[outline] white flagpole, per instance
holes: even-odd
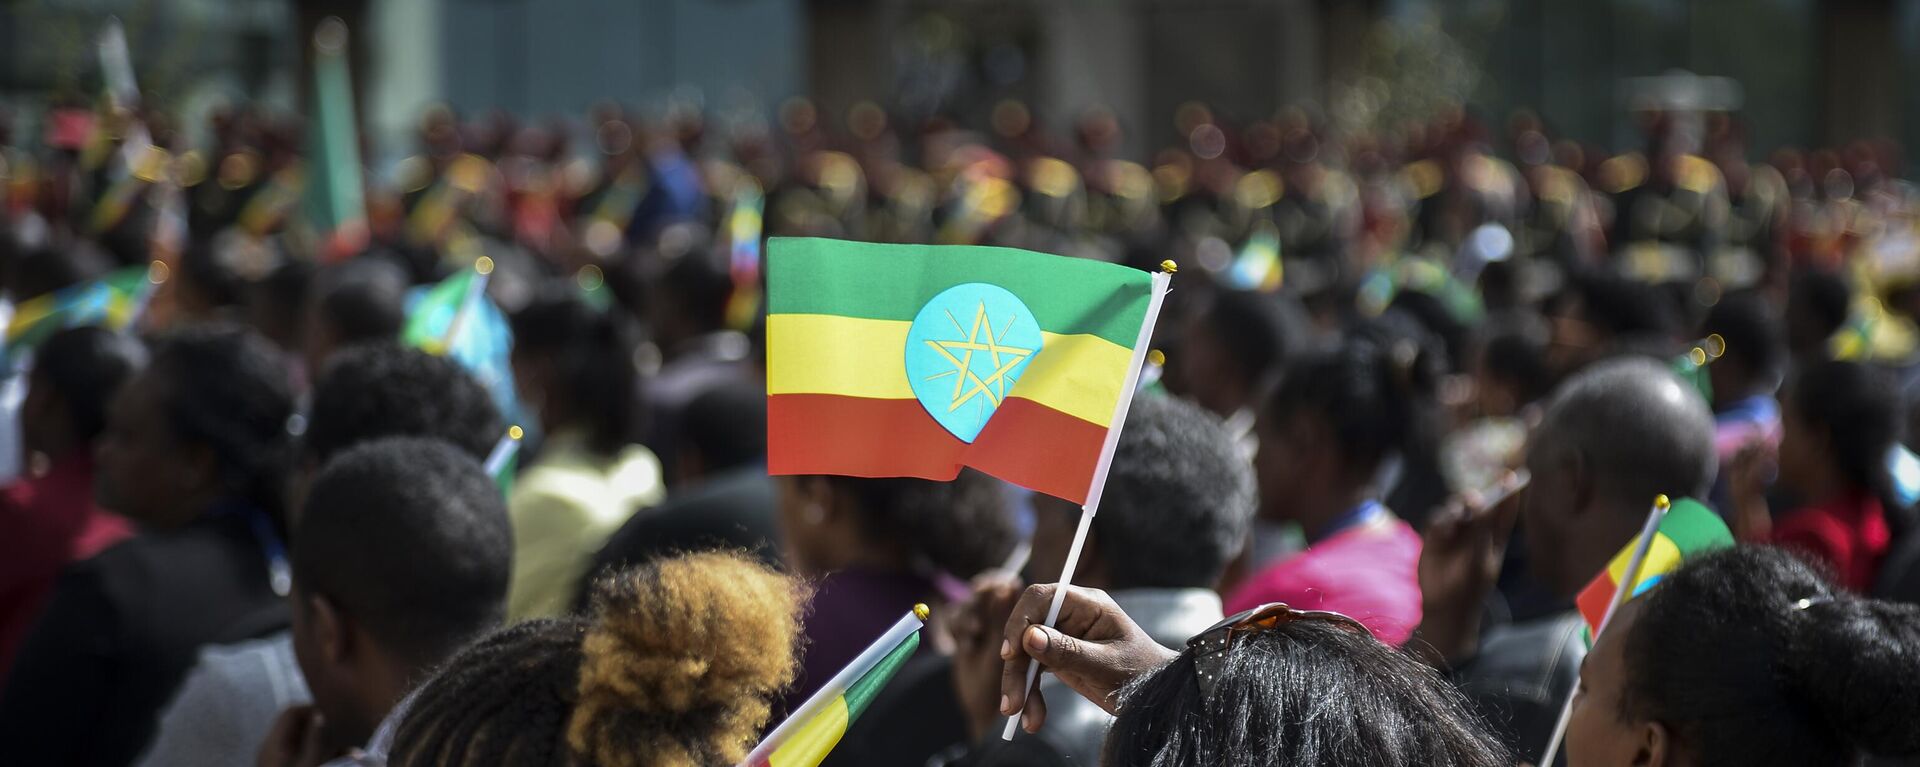
[[[874,667],[911,635],[922,628],[928,614],[926,605],[918,605],[906,614],[794,711],[761,741],[740,764],[751,765],[760,763],[795,731],[813,720],[818,713]]]
[[[1667,496],[1658,495],[1625,571],[1624,580],[1617,585],[1616,591],[1593,634],[1593,641],[1595,645],[1619,608],[1632,597],[1647,555],[1661,523],[1670,506]],[[1570,720],[1575,694],[1569,691],[1544,754],[1539,764],[1545,767],[1552,765],[1564,738]]]
[[[524,433],[517,424],[509,427],[490,452],[484,464],[484,469],[488,476],[497,480],[506,468],[509,461],[517,454],[519,445]]]
[[[1097,512],[1118,440],[1137,387],[1159,312],[1169,285],[1173,269],[1170,261],[1163,264],[1164,271],[1153,274],[1147,311],[1133,349],[1132,357],[1102,449],[1067,557],[1044,623],[1049,629],[1055,625],[1065,597],[1065,587],[1071,583],[1092,521]],[[1039,669],[1038,662],[1030,662],[1023,688],[1029,697],[1035,686]],[[1002,734],[1003,740],[1011,741],[1018,731],[1018,715],[1009,717]]]

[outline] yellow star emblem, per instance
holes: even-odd
[[[983,302],[979,302],[971,329],[964,329],[949,311],[946,315],[955,328],[966,336],[965,340],[936,341],[927,339],[926,344],[954,366],[953,370],[945,371],[926,377],[931,380],[952,376],[956,377],[949,409],[951,413],[978,396],[984,396],[996,409],[1005,398],[1008,388],[1014,378],[1010,372],[1033,353],[1032,349],[1007,346],[1001,343],[1017,318],[1010,318],[996,334]],[[992,372],[983,377],[973,370],[974,352],[983,352],[991,357]]]

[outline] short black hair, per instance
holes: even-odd
[[[19,302],[99,278],[110,269],[110,257],[90,242],[77,241],[65,247],[50,245],[30,249],[20,255],[12,265],[9,280],[10,294]]]
[[[676,259],[659,274],[660,295],[671,297],[672,303],[685,320],[696,328],[712,330],[724,327],[726,307],[734,287],[731,276],[719,258],[704,249],[696,248]]]
[[[138,341],[128,336],[96,326],[82,326],[61,330],[51,335],[35,352],[30,378],[43,381],[64,398],[74,435],[84,443],[90,443],[104,431],[108,406],[115,394],[146,362],[145,350]]]
[[[972,469],[964,469],[951,482],[904,477],[876,478],[833,476],[826,478],[856,500],[857,521],[863,533],[872,539],[896,543],[917,558],[955,577],[968,578],[1003,563],[1016,545],[1014,525],[1004,483]]]
[[[709,472],[717,472],[749,465],[765,459],[767,436],[766,396],[762,384],[746,381],[729,381],[703,392],[691,400],[679,418],[679,444],[695,450],[701,455]]]
[[[499,624],[504,614],[512,560],[512,530],[499,489],[473,457],[440,440],[411,437],[389,437],[357,445],[332,458],[314,481],[291,543],[290,562],[297,585],[305,595],[324,595],[383,644],[410,659],[436,663],[473,638]]]
[[[1289,356],[1300,351],[1305,324],[1304,311],[1293,299],[1246,290],[1222,290],[1215,294],[1200,317],[1201,325],[1225,353],[1225,358],[1253,391],[1269,386],[1280,372]]]
[[[1784,325],[1771,303],[1756,291],[1743,291],[1726,295],[1710,310],[1702,328],[1702,335],[1719,335],[1725,344],[1724,356],[1742,362],[1754,375],[1765,379],[1777,376],[1787,356]]]
[[[406,321],[405,303],[408,280],[404,269],[392,261],[375,256],[365,256],[327,267],[318,274],[312,287],[312,301],[319,318],[334,335],[335,342],[342,345],[397,338]]]
[[[612,455],[632,442],[639,424],[638,373],[633,357],[634,340],[624,316],[592,308],[570,284],[554,284],[536,294],[530,302],[510,317],[516,354],[543,356],[551,360],[563,395],[571,403],[575,417],[587,420],[589,447],[604,455]]]
[[[1709,765],[1791,764],[1813,767],[1857,765],[1864,754],[1895,757],[1920,755],[1920,615],[1920,606],[1858,598],[1832,586],[1814,567],[1772,546],[1738,546],[1691,558],[1653,588],[1624,641],[1625,677],[1622,713],[1664,722],[1683,751],[1703,756]]]
[[[1615,499],[1640,504],[1654,495],[1704,496],[1710,489],[1718,467],[1712,414],[1696,388],[1679,380],[1669,367],[1644,357],[1619,357],[1596,363],[1569,378],[1554,395],[1534,436],[1541,444],[1578,451],[1585,458],[1598,492]]]
[[[334,357],[313,390],[311,411],[304,439],[305,457],[322,464],[335,453],[357,443],[384,436],[418,436],[439,438],[483,461],[506,430],[490,393],[468,372],[453,360],[390,341],[353,346]]]
[[[1237,453],[1234,443],[1217,418],[1196,405],[1168,397],[1148,394],[1137,396],[1130,407],[1107,477],[1100,511],[1093,523],[1103,557],[1109,564],[1112,588],[1213,588],[1244,542],[1257,504],[1251,465]]]
[[[159,339],[155,346],[148,371],[162,387],[164,407],[173,435],[184,442],[204,444],[214,452],[228,496],[252,503],[279,520],[284,509],[285,477],[290,464],[290,436],[287,428],[294,406],[288,371],[283,358],[270,343],[253,331],[220,322],[180,330]]]
[[[1156,671],[1134,680],[1120,694],[1121,707],[1105,741],[1103,766],[1211,765],[1241,767],[1293,764],[1327,767],[1505,767],[1515,762],[1453,685],[1417,660],[1362,633],[1325,620],[1296,620],[1238,635],[1214,681],[1211,696],[1200,693],[1192,649]]]
[[[1327,421],[1334,443],[1326,447],[1339,453],[1348,466],[1370,474],[1391,457],[1429,446],[1435,394],[1442,372],[1442,354],[1426,339],[1411,337],[1404,330],[1419,330],[1372,322],[1354,330],[1340,347],[1313,354],[1293,364],[1267,401],[1267,416],[1280,420],[1308,412]]]

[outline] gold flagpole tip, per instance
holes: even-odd
[[[491,258],[487,256],[480,256],[474,263],[475,270],[480,274],[485,275],[490,274],[494,269],[495,264]]]
[[[156,285],[162,284],[168,280],[170,276],[170,268],[164,261],[156,259],[150,262],[147,277],[149,283]]]
[[[1163,272],[1170,274],[1176,273],[1178,269],[1177,263],[1170,259],[1161,261],[1160,266]]]
[[[1656,496],[1654,503],[1656,507],[1664,510],[1670,508],[1670,502],[1668,496],[1661,494]]]
[[[930,617],[930,609],[925,603],[919,603],[914,605],[913,609],[913,613],[920,621],[925,622]]]
[[[511,425],[507,432],[507,436],[514,441],[522,440],[524,436],[524,430],[518,425]]]
[[[1164,366],[1166,363],[1166,356],[1161,350],[1155,349],[1150,349],[1146,358],[1149,363],[1156,366]]]

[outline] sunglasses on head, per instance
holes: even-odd
[[[1296,621],[1323,621],[1345,630],[1368,636],[1371,632],[1355,619],[1337,612],[1295,609],[1284,603],[1268,603],[1226,618],[1188,640],[1187,649],[1192,654],[1195,670],[1195,681],[1203,697],[1209,697],[1236,639],[1243,635],[1271,630]]]

